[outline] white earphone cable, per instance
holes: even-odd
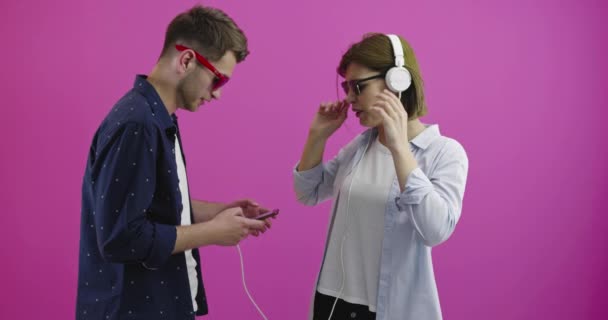
[[[336,297],[331,310],[328,320],[331,320],[334,311],[336,306],[339,299],[342,295],[344,289],[345,281],[344,256],[343,252],[345,240],[348,234],[349,228],[348,218],[349,214],[350,197],[353,183],[360,166],[358,163],[355,170],[353,173],[348,190],[347,201],[346,215],[345,222],[346,226],[344,235],[341,242],[341,249],[340,247],[342,277],[341,286],[338,296]],[[362,161],[369,146],[370,142],[368,141],[362,154],[360,162]]]
[[[262,311],[254,300],[249,291],[246,284],[245,277],[244,265],[242,253],[241,249],[239,245],[236,246],[236,247],[238,251],[240,259],[242,277],[242,281],[244,289],[250,300],[260,314],[264,320],[268,320],[263,311]]]

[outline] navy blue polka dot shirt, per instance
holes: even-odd
[[[157,93],[144,76],[138,75],[135,81],[134,88],[125,94],[110,111],[98,129],[91,144],[82,186],[82,205],[76,319],[116,320],[121,319],[194,319],[195,314],[202,315],[207,314],[207,305],[200,270],[200,259],[198,250],[191,250],[197,263],[198,291],[196,299],[198,310],[194,311],[184,253],[172,255],[176,239],[176,226],[180,225],[182,205],[175,155],[175,141],[180,139],[176,116],[169,114]]]

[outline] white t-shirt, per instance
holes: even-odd
[[[177,169],[178,176],[183,208],[181,216],[181,225],[191,225],[191,211],[189,199],[189,192],[184,160],[183,159],[181,151],[181,147],[178,139],[176,139],[175,150]],[[198,307],[195,299],[198,291],[198,284],[196,266],[197,264],[195,259],[193,258],[191,249],[184,252],[185,254],[186,264],[187,268],[192,300],[194,311],[197,311]]]
[[[343,250],[343,255],[345,278],[344,290],[340,298],[350,303],[365,305],[369,306],[370,311],[375,312],[379,279],[382,244],[384,233],[384,214],[389,192],[396,174],[393,159],[389,150],[376,139],[370,146],[359,164],[345,180],[341,188],[339,201],[337,207],[337,212],[330,235],[329,242],[317,289],[322,294],[337,297],[340,292],[342,280],[341,246],[344,235],[348,226],[348,235],[345,240]]]

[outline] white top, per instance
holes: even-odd
[[[183,208],[181,216],[181,225],[191,225],[191,211],[189,197],[189,192],[184,160],[182,156],[181,147],[178,139],[176,139],[175,148],[176,160],[179,185],[182,201]],[[186,264],[187,268],[193,306],[193,310],[197,312],[198,306],[195,299],[198,291],[198,286],[196,266],[197,264],[195,259],[193,258],[191,249],[184,252],[185,254]]]
[[[346,271],[344,289],[340,298],[350,303],[367,305],[372,312],[376,311],[377,292],[380,267],[384,222],[384,214],[389,193],[395,174],[394,162],[390,151],[376,139],[371,145],[354,171],[354,182],[352,174],[346,177],[341,187],[341,196],[338,202],[336,216],[330,234],[328,247],[317,290],[326,295],[338,297],[342,282],[342,270]],[[341,247],[346,229],[348,234],[344,241],[343,254],[344,270],[341,263]]]

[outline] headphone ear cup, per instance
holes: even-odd
[[[389,90],[396,93],[403,92],[409,88],[411,84],[411,76],[409,72],[406,68],[402,67],[394,67],[389,69],[386,75],[385,80],[387,86]]]

